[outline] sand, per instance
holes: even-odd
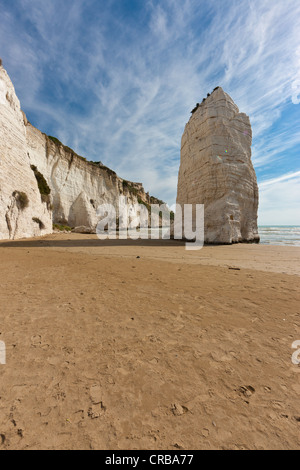
[[[151,449],[155,450],[230,449],[300,449],[300,413],[299,409],[300,367],[292,363],[292,343],[300,338],[300,248],[241,245],[225,247],[205,247],[201,251],[187,252],[181,242],[99,242],[95,236],[55,234],[42,239],[0,243],[1,270],[0,275],[0,341],[5,341],[7,352],[7,365],[0,365],[0,449]]]

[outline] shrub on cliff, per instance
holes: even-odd
[[[38,185],[39,190],[41,195],[41,198],[42,202],[47,203],[48,208],[50,208],[50,196],[51,190],[47,183],[47,182],[43,175],[40,173],[35,165],[31,165],[31,168],[35,175]]]
[[[53,229],[59,231],[68,231],[68,232],[72,231],[72,228],[68,226],[60,224],[53,224]]]
[[[45,226],[42,221],[38,218],[35,217],[31,219],[33,220],[33,221],[39,225],[40,230],[44,229],[45,227]]]
[[[138,199],[138,203],[144,205],[147,209],[149,213],[151,211],[151,207],[150,204],[149,204],[144,201],[139,197]]]
[[[153,204],[164,205],[165,203],[165,202],[155,197],[151,196],[150,197],[150,203]]]
[[[29,200],[27,195],[26,194],[26,193],[18,191],[14,191],[13,196],[16,200],[18,208],[21,210],[23,210],[28,207],[29,203]]]
[[[196,112],[200,105],[198,102],[191,112],[192,114]]]

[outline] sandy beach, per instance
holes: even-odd
[[[244,245],[207,247],[195,252],[185,251],[184,244],[170,241],[161,242],[101,241],[92,235],[54,234],[43,238],[0,243],[1,273],[1,307],[0,340],[6,343],[7,364],[0,366],[0,449],[185,449],[300,449],[300,413],[299,409],[300,367],[292,363],[292,343],[300,338],[300,248],[274,246]]]

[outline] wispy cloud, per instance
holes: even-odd
[[[296,172],[285,174],[279,177],[264,181],[260,185],[260,193],[261,207],[259,215],[259,220],[261,224],[270,225],[300,225],[300,171],[296,171]]]
[[[298,180],[300,177],[300,171],[296,171],[296,172],[286,174],[274,179],[263,181],[265,182],[260,183],[260,188],[267,188],[265,187],[276,185],[274,184],[279,183],[285,181],[290,181],[296,179]]]
[[[275,2],[271,0],[215,0],[210,2],[195,0],[149,0],[140,5],[136,2],[70,0],[45,2],[38,0],[16,0],[10,3],[0,0],[0,52],[13,79],[26,112],[40,128],[55,135],[82,154],[94,160],[100,160],[113,168],[123,177],[143,182],[147,190],[172,204],[175,200],[181,136],[191,108],[217,85],[221,85],[233,98],[242,110],[250,115],[254,133],[253,160],[261,175],[270,172],[272,177],[295,170],[296,159],[286,159],[300,144],[299,120],[293,127],[282,118],[295,104],[295,81],[299,75],[299,35],[300,3],[290,0]]]

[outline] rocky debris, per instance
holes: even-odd
[[[183,406],[178,403],[174,403],[172,406],[172,413],[176,416],[181,416],[189,411],[188,410],[185,406]]]

